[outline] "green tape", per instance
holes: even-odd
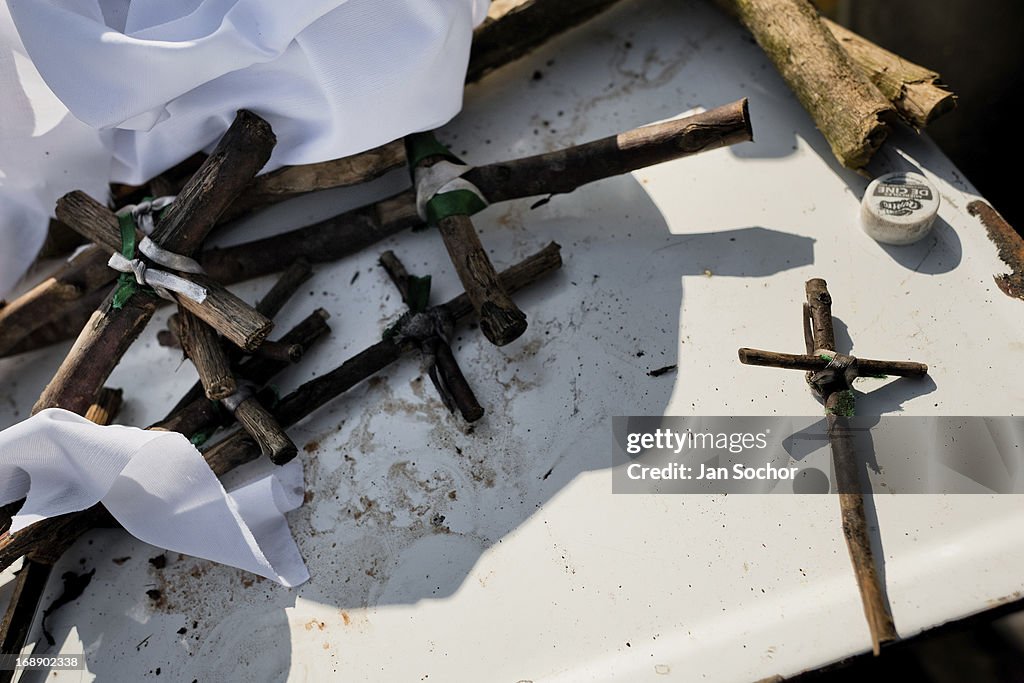
[[[131,214],[127,213],[118,217],[122,243],[121,255],[125,258],[130,260],[134,258],[136,245],[135,222]],[[121,309],[139,288],[139,286],[132,273],[121,273],[118,279],[118,284],[113,297],[112,307],[115,311]]]
[[[431,285],[431,276],[409,276],[408,283],[407,310],[392,324],[385,329],[382,334],[382,340],[390,340],[396,337],[412,317],[427,310],[429,306],[429,300]]]
[[[436,156],[442,157],[454,163],[463,164],[462,160],[452,153],[446,146],[439,142],[431,132],[409,134],[405,139],[406,153],[411,174],[424,159]]]
[[[426,203],[426,225],[434,226],[443,218],[458,215],[470,216],[486,208],[487,202],[470,190],[461,189],[437,194]],[[417,166],[426,159],[433,157],[441,157],[453,163],[462,165],[464,162],[436,139],[432,132],[410,134],[405,138],[406,150],[410,170],[414,177]]]
[[[118,285],[115,291],[112,303],[112,308],[117,311],[124,306],[134,293],[141,291],[155,293],[152,288],[140,285],[136,280],[133,273],[121,273],[118,279]],[[136,244],[136,222],[130,211],[118,217],[122,243],[121,254],[125,259],[131,260],[135,258]],[[145,196],[142,201],[152,201],[155,197]],[[164,209],[156,213],[157,217],[163,213]]]
[[[413,313],[417,313],[425,311],[429,304],[429,300],[431,285],[431,276],[427,275],[422,277],[416,276],[410,276],[408,282],[408,307]]]
[[[212,437],[214,429],[209,429],[211,430],[197,432],[189,439],[190,443],[197,447],[202,445]]]
[[[486,208],[487,204],[474,192],[464,189],[460,189],[435,195],[426,203],[427,223],[435,226],[443,218],[458,215],[470,216]]]

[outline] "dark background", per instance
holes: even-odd
[[[944,80],[959,97],[958,108],[935,122],[927,131],[986,198],[1019,231],[1024,230],[1024,197],[1016,184],[1021,174],[1015,167],[1022,151],[1021,134],[1016,129],[1024,104],[1024,3],[1019,0],[818,0],[820,8],[833,19],[897,54],[940,73]]]

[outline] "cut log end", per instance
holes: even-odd
[[[528,326],[525,314],[517,308],[513,309],[501,308],[489,301],[485,301],[482,305],[480,311],[480,328],[485,337],[494,344],[498,346],[507,345],[522,335],[526,330]]]
[[[237,391],[237,383],[233,377],[224,377],[219,381],[204,387],[204,392],[207,398],[211,400],[220,400],[229,397]]]
[[[297,447],[283,430],[278,422],[259,402],[257,398],[249,397],[238,405],[235,411],[235,417],[245,430],[259,446],[263,454],[267,456],[276,465],[282,465],[293,459],[297,454]]]
[[[958,102],[957,96],[935,82],[906,83],[900,98],[894,102],[901,115],[912,125],[918,129],[923,129],[942,116],[956,109]]]
[[[83,417],[97,424],[104,425],[110,424],[116,416],[120,409],[123,402],[123,390],[118,388],[103,387],[98,393],[96,399],[88,409]]]
[[[273,322],[268,320],[268,323],[256,329],[250,334],[244,338],[244,342],[242,346],[246,351],[253,352],[257,350],[264,342],[273,328]]]

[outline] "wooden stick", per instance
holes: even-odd
[[[201,321],[182,308],[179,313],[180,319],[174,332],[197,370],[207,398],[221,401],[273,462],[279,465],[286,463],[297,454],[297,448],[258,399],[248,388],[238,385],[230,368],[230,361],[215,333]],[[292,356],[300,358],[303,348],[300,344],[285,344],[285,348],[294,349]],[[285,357],[285,362],[295,362],[289,357]]]
[[[13,655],[21,653],[27,641],[29,630],[37,612],[42,596],[52,572],[52,565],[26,559],[16,576],[8,607],[0,626],[0,652]],[[16,671],[13,666],[0,671],[0,683],[10,683]]]
[[[208,276],[198,274],[176,273],[182,277],[192,281],[206,289],[206,298],[201,304],[183,296],[175,296],[179,306],[186,308],[239,347],[251,350],[264,340],[273,325],[271,321]],[[121,235],[117,217],[105,207],[81,191],[72,191],[58,200],[56,211],[58,216],[70,226],[109,253],[121,253]],[[138,239],[144,236],[137,232]]]
[[[409,284],[411,277],[403,263],[392,250],[387,250],[381,254],[378,261],[398,291],[403,302],[408,306],[409,304],[410,288]]]
[[[871,635],[873,653],[878,656],[882,643],[897,640],[898,636],[879,576],[870,541],[862,491],[859,479],[859,467],[847,418],[843,416],[841,408],[842,392],[833,392],[825,397],[826,417],[839,493],[843,531],[860,591],[864,611]],[[806,282],[806,292],[815,349],[835,351],[835,342],[831,311],[831,300],[825,280],[816,278]]]
[[[812,371],[822,371],[829,365],[830,360],[816,355],[794,355],[741,347],[739,351],[739,359],[742,364]],[[906,377],[918,377],[928,374],[928,365],[916,362],[877,360],[858,358],[857,363],[861,375],[874,376],[882,375]]]
[[[276,139],[268,123],[251,112],[240,109],[231,127],[214,150],[177,196],[176,201],[170,205],[152,232],[151,239],[165,249],[177,253],[189,255],[198,248],[225,209],[252,180],[268,159]]]
[[[854,67],[847,53],[820,20],[817,12],[807,0],[720,0],[725,6],[739,17],[777,68],[831,146],[833,153],[843,166],[857,170],[866,165],[888,135],[888,122],[895,114],[892,105],[863,73]]]
[[[171,206],[150,237],[163,248],[188,256],[198,247],[219,213],[236,193],[262,166],[268,159],[275,140],[269,125],[254,115],[242,111],[210,156]],[[112,309],[113,291],[95,313],[34,407],[34,412],[50,407],[62,407],[80,414],[85,411],[123,354],[149,321],[156,307],[156,297],[139,290],[118,310]]]
[[[309,264],[303,259],[289,265],[255,307],[258,312],[270,318],[276,316],[291,297],[297,292],[299,288],[311,275]],[[279,343],[300,346],[303,354],[310,344],[317,338],[328,331],[326,321],[329,316],[322,309],[318,309],[294,328],[281,339]],[[204,394],[201,384],[197,383],[172,409],[172,413]],[[171,346],[177,344],[177,339],[172,331],[166,330],[167,343],[162,345]],[[283,364],[277,361],[271,361],[274,375],[293,361],[289,361]],[[158,342],[162,335],[158,332]],[[232,362],[237,361],[237,357],[233,357]],[[319,316],[321,320],[313,320]]]
[[[405,164],[406,160],[404,145],[400,139],[352,156],[318,163],[285,167],[257,177],[249,186],[227,209],[221,220],[228,221],[257,209],[261,209],[285,200],[315,191],[345,187],[367,182]]]
[[[475,30],[466,79],[467,83],[475,82],[488,73],[523,56],[552,37],[593,17],[617,2],[619,0],[576,0],[570,3],[559,0],[526,0],[508,8],[509,3],[494,3],[490,16]],[[501,5],[505,5],[504,11],[494,12]]]
[[[567,193],[587,183],[655,164],[752,139],[746,99],[696,115],[636,129],[586,144],[528,158],[477,167],[467,176],[492,203],[550,193]],[[407,191],[371,205],[356,209],[305,227],[236,246],[208,250],[197,257],[208,276],[225,285],[277,272],[303,257],[312,264],[338,260],[404,230],[422,224],[416,212],[414,192]],[[88,319],[88,314],[77,310],[73,301],[61,307],[52,303],[25,319],[35,323],[33,339],[13,334],[5,348],[3,325],[0,321],[0,355],[20,352],[75,336]],[[95,266],[108,283],[113,277],[104,257]]]
[[[95,301],[88,305],[84,300],[92,292],[97,291],[114,280],[117,274],[106,265],[108,255],[98,248],[92,248],[74,257],[58,272],[24,294],[9,302],[0,311],[0,354],[5,355],[15,351],[19,343],[48,321],[55,320],[72,330],[77,323],[77,328],[69,335],[65,333],[64,339],[76,335],[96,305]],[[77,312],[79,303],[85,311],[85,318],[68,323],[64,320],[73,312]]]
[[[286,344],[276,341],[264,341],[258,348],[254,350],[253,355],[268,359],[291,363],[297,363],[301,358],[304,351],[301,345],[295,344]]]
[[[700,114],[636,129],[581,145],[521,159],[476,167],[465,177],[478,187],[490,203],[552,193],[568,193],[585,184],[674,159],[752,140],[747,103],[745,99]],[[276,272],[300,257],[314,263],[338,260],[406,229],[423,224],[417,215],[414,191],[405,191],[388,199],[338,215],[315,224],[244,244],[206,251],[197,258],[209,275],[226,284]]]
[[[266,294],[259,300],[255,307],[257,311],[268,318],[274,318],[299,289],[312,275],[312,269],[308,260],[300,258],[289,265]]]
[[[259,314],[271,319],[275,316],[303,283],[311,277],[312,270],[308,262],[303,258],[287,267],[272,287],[254,307]],[[174,331],[172,322],[177,314],[173,314],[168,321],[169,329],[158,332],[157,339],[161,346],[180,348],[180,344]],[[264,341],[253,353],[262,353],[268,344],[276,344],[271,342]],[[301,356],[301,351],[291,348],[289,354],[299,353],[289,362],[296,362]]]
[[[172,408],[167,417],[150,427],[170,431],[175,431],[191,436],[208,430],[225,423],[224,414],[215,404],[206,399],[201,385],[196,385]],[[280,338],[285,343],[296,344],[307,350],[318,340],[331,331],[327,323],[329,314],[322,309],[317,309]],[[256,386],[261,386],[292,363],[256,357],[252,357],[238,364],[235,372],[236,378],[241,378]]]
[[[215,280],[207,275],[198,274],[187,277],[207,290],[207,298],[201,303],[184,296],[175,296],[180,308],[188,310],[240,349],[252,351],[260,346],[272,330],[273,322],[237,296],[226,289]]]
[[[429,359],[428,375],[449,411],[453,412],[457,409],[467,422],[473,422],[482,418],[484,412],[456,360],[448,341],[438,336],[422,341],[424,356]],[[379,262],[399,291],[404,303],[410,305],[410,276],[404,265],[393,251],[388,250],[381,255]]]
[[[373,375],[401,357],[404,350],[390,339],[385,339],[371,346],[347,360],[337,368],[302,385],[279,402],[274,412],[281,424],[288,427],[346,391]],[[517,291],[561,267],[560,246],[551,242],[542,250],[500,273],[502,285],[510,292]],[[235,467],[251,460],[259,454],[259,449],[245,432],[234,432],[203,453],[214,472],[220,475]],[[455,321],[467,316],[475,310],[465,292],[438,307]],[[3,536],[0,536],[0,569],[4,566]]]
[[[370,347],[332,371],[301,386],[282,400],[274,410],[281,425],[289,426],[401,356],[402,349],[388,339]],[[12,536],[8,533],[0,534],[0,569],[6,568],[18,558],[36,549],[48,548],[67,539],[74,539],[101,522],[109,521],[109,515],[100,504],[83,511],[43,520]],[[540,251],[501,273],[502,284],[510,291],[517,291],[561,266],[560,247],[552,242]],[[218,476],[258,456],[261,450],[243,430],[232,434],[204,453],[204,458]],[[473,308],[464,292],[443,305],[446,314],[457,320],[470,314]],[[267,362],[252,358],[249,362]]]
[[[496,272],[468,215],[454,215],[441,218],[438,222],[438,228],[456,271],[480,318],[480,328],[485,337],[497,346],[507,345],[522,335],[527,328],[527,318],[501,286]]]
[[[747,98],[687,117],[641,127],[584,144],[503,163],[497,163],[476,167],[464,176],[481,190],[490,204],[530,196],[568,193],[583,185],[634,170],[748,141],[753,139]]]
[[[499,283],[497,273],[483,246],[468,214],[456,214],[441,217],[436,224],[454,268],[470,299],[479,318],[481,330],[486,338],[498,347],[514,341],[528,329],[526,317]],[[425,169],[445,160],[444,155],[433,155],[419,160],[416,166],[417,170]],[[422,133],[407,137],[407,156],[409,148]]]
[[[979,219],[986,229],[989,238],[997,248],[999,258],[1010,268],[1010,272],[993,276],[998,287],[1007,296],[1024,300],[1024,239],[992,206],[981,200],[976,200],[967,205],[968,212]]]
[[[123,403],[123,389],[117,388],[103,387],[98,393],[95,402],[89,407],[84,416],[87,419],[97,424],[103,425],[107,425],[111,424],[120,410]]]
[[[156,310],[157,297],[139,291],[118,310],[112,308],[114,293],[112,290],[99,309],[91,316],[90,320],[34,406],[33,413],[52,407],[59,407],[82,415],[94,401],[99,389],[132,343],[142,331]]]
[[[17,574],[12,595],[0,627],[0,653],[19,654],[23,649],[55,562],[73,542],[75,538],[69,538],[50,546],[48,553],[37,553],[25,559],[22,567]],[[123,390],[105,387],[98,393],[96,402],[86,412],[85,417],[96,424],[109,426],[115,418],[123,402]],[[6,683],[12,680],[15,669],[11,667],[0,671],[0,683]]]
[[[832,300],[824,280],[819,278],[806,281],[805,288],[807,300],[807,311],[809,315],[811,338],[814,348],[830,351],[835,351],[835,345],[834,328],[831,313]]]
[[[248,435],[259,447],[262,454],[267,456],[276,465],[282,465],[293,459],[297,454],[297,447],[282,429],[277,420],[262,404],[254,394],[246,397],[234,407],[233,415]]]
[[[327,321],[331,316],[323,308],[318,308],[297,324],[287,333],[280,338],[279,343],[288,346],[299,346],[302,350],[302,356],[308,351],[312,344],[330,331]],[[292,365],[293,361],[258,356],[254,355],[238,363],[237,373],[249,379],[258,385],[262,385],[272,377]]]
[[[206,397],[212,400],[224,399],[236,392],[238,388],[227,357],[215,332],[186,309],[180,308],[178,314],[168,320],[186,355],[194,365],[204,388]]]
[[[957,97],[944,86],[938,73],[909,61],[885,49],[823,16],[822,21],[848,55],[852,64],[872,82],[893,105],[902,118],[917,129],[922,129],[941,116],[955,109],[957,104]]]
[[[482,418],[485,412],[476,397],[455,358],[449,342],[439,338],[426,341],[426,353],[434,360],[429,367],[428,375],[441,396],[449,411],[453,413],[456,408],[466,422],[474,422]]]

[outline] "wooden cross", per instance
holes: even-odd
[[[198,249],[219,215],[267,161],[275,142],[270,126],[256,115],[243,110],[213,151],[166,212],[150,237],[158,247],[188,257]],[[33,413],[51,407],[60,407],[81,414],[89,407],[103,383],[151,318],[157,307],[158,297],[140,290],[119,308],[114,306],[115,288],[98,308],[33,408]],[[101,205],[83,203],[80,211],[69,211],[64,223],[114,251],[121,240],[117,219]],[[271,322],[260,315],[245,315],[251,308],[224,290],[223,301],[233,304],[219,311],[227,338],[238,332],[242,346],[256,348],[270,330]],[[58,211],[63,213],[81,193],[71,193],[58,201]],[[215,309],[205,302],[191,311],[202,316]],[[235,328],[240,319],[254,322],[254,328],[242,330]],[[218,289],[208,277],[200,281],[210,291]],[[100,220],[94,221],[88,208],[94,208]]]
[[[891,612],[882,587],[871,548],[858,473],[859,469],[847,418],[852,413],[850,386],[857,374],[920,377],[927,374],[927,366],[922,363],[860,359],[836,353],[830,298],[825,280],[816,278],[806,281],[806,302],[803,307],[803,325],[806,355],[783,354],[746,348],[739,349],[739,360],[745,364],[808,370],[808,384],[824,403],[831,449],[839,494],[843,529],[859,588],[872,640],[872,648],[875,655],[879,654],[881,644],[898,639]]]
[[[423,356],[427,360],[428,374],[448,410],[454,414],[456,408],[467,422],[473,422],[482,418],[484,412],[456,361],[446,335],[434,326],[433,330],[417,339]],[[429,301],[429,279],[412,277],[392,250],[382,254],[379,261],[400,293],[403,301],[409,308],[408,316],[431,310],[444,310],[427,308]],[[417,291],[416,283],[421,283]]]
[[[567,149],[508,162],[466,168],[460,179],[468,182],[485,206],[522,196],[553,195],[571,191],[588,182],[687,155],[752,139],[747,101],[743,100],[694,116],[644,127]],[[469,217],[476,209],[462,207],[444,211],[435,222],[454,267],[479,319],[481,333],[495,345],[502,346],[518,338],[527,328],[526,317],[505,291]],[[407,155],[415,175],[445,161],[462,163],[429,134],[418,133],[406,137]],[[458,193],[438,190],[433,197],[426,198],[427,214],[434,199]],[[407,194],[410,200],[415,199],[415,192]],[[388,207],[391,215],[399,207]]]
[[[497,273],[487,254],[470,218],[470,209],[441,216],[435,223],[448,252],[452,263],[478,316],[481,331],[488,340],[499,346],[506,345],[523,334],[528,326],[526,316],[509,296],[499,281]],[[460,160],[453,157],[427,132],[407,136],[407,155],[414,172],[430,168],[436,164],[450,160],[460,164]],[[438,152],[417,158],[413,150],[418,146],[436,147]]]

